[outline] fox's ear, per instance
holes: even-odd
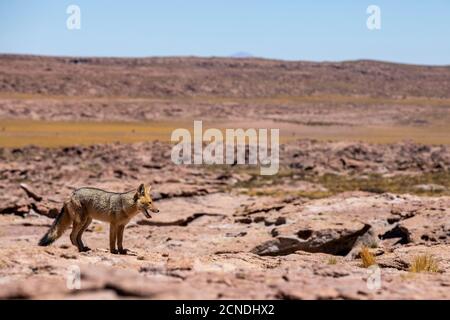
[[[145,193],[145,186],[144,184],[140,184],[137,190],[137,194],[140,195],[144,195]]]

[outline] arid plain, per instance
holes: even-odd
[[[185,298],[206,299],[226,298],[313,299],[450,299],[450,67],[415,66],[372,61],[326,62],[321,63],[232,58],[144,58],[140,59],[51,57],[0,55],[0,298],[143,299]],[[93,186],[119,192],[136,188],[142,182],[151,185],[153,198],[161,211],[150,220],[139,214],[125,230],[124,243],[129,255],[114,255],[108,252],[108,225],[100,222],[92,223],[82,239],[93,249],[80,254],[70,243],[68,231],[51,247],[38,247],[37,242],[49,227],[67,197],[79,186]],[[280,169],[277,175],[261,176],[257,167],[241,165],[175,165],[171,160],[170,133],[177,128],[192,129],[194,120],[202,120],[207,128],[280,128]],[[74,265],[81,269],[81,289],[73,290],[67,287],[68,272]]]

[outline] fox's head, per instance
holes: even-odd
[[[143,212],[147,218],[151,218],[151,216],[148,211],[150,210],[151,212],[158,213],[159,211],[155,206],[152,199],[150,193],[149,195],[150,188],[146,188],[144,184],[141,184],[138,188],[134,197],[135,202],[136,202],[139,209],[143,211]]]

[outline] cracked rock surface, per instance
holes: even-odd
[[[240,192],[242,185],[252,178],[243,172],[192,167],[174,166],[170,161],[169,146],[156,142],[127,145],[116,144],[101,146],[45,149],[36,147],[1,150],[0,213],[0,298],[63,299],[114,299],[127,298],[150,299],[215,299],[219,298],[278,299],[450,299],[450,198],[446,196],[424,196],[356,191],[340,193],[318,199],[311,199],[298,195],[281,193],[258,195]],[[113,255],[108,252],[108,224],[93,222],[82,238],[93,251],[79,253],[69,240],[68,231],[50,247],[38,247],[37,242],[50,226],[62,203],[72,190],[83,185],[93,185],[114,191],[122,191],[136,187],[141,181],[152,185],[155,202],[161,212],[148,219],[138,214],[125,229],[124,244],[131,251],[126,255]],[[411,273],[409,269],[419,255],[431,255],[439,266],[437,272]],[[368,247],[375,257],[379,272],[379,287],[370,286],[376,269],[363,268],[360,253],[362,246]],[[80,270],[80,289],[67,286],[68,278],[73,270]],[[294,186],[300,181],[287,177],[285,182],[270,187],[283,190],[286,185]],[[300,184],[304,188],[318,189],[314,184]],[[392,150],[404,150],[397,146],[390,146]],[[409,170],[423,170],[412,165]],[[295,144],[285,147],[293,150]]]

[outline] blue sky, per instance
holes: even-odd
[[[118,0],[0,0],[0,53],[21,53],[51,55],[102,56],[183,56],[187,55],[206,56],[227,56],[240,51],[248,52],[255,56],[292,60],[333,61],[361,59],[373,59],[408,63],[450,65],[450,0],[413,1],[397,0],[314,1],[262,0],[229,0],[225,1],[205,0],[128,1]],[[365,9],[372,4],[378,5],[381,10],[381,30],[371,31],[366,27],[367,14]],[[66,8],[71,4],[77,4],[81,10],[81,30],[67,30],[66,25],[67,15]]]

